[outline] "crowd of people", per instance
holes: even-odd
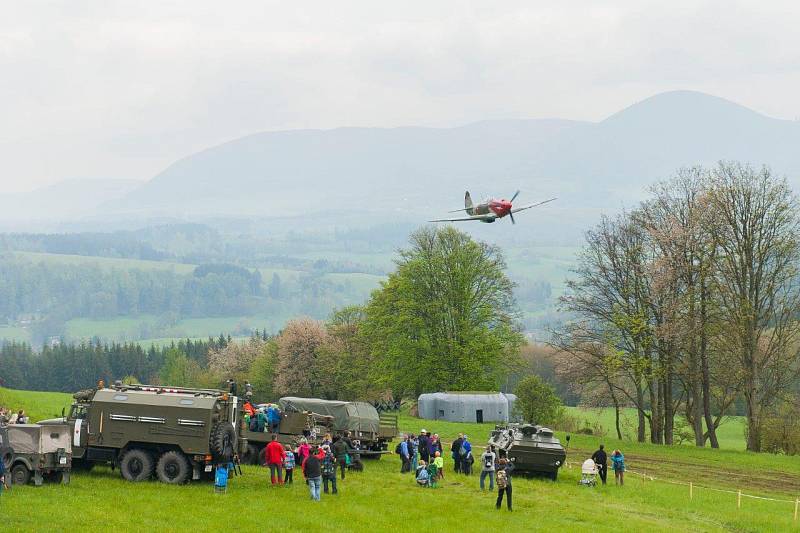
[[[25,411],[21,409],[17,411],[10,410],[4,407],[0,407],[0,425],[11,424],[26,424],[30,422],[29,418]]]
[[[329,434],[325,434],[320,444],[310,444],[306,438],[302,438],[294,450],[290,445],[283,445],[278,442],[277,435],[273,434],[271,440],[264,449],[261,464],[270,470],[271,485],[293,485],[295,467],[300,466],[304,481],[308,486],[311,499],[319,502],[322,493],[338,494],[337,474],[341,476],[341,481],[345,480],[347,470],[351,463],[351,455],[356,451],[349,433],[334,438]]]

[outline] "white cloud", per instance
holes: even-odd
[[[150,177],[179,157],[221,141],[257,131],[290,128],[359,125],[389,126],[415,124],[448,125],[499,117],[556,117],[598,120],[635,101],[665,90],[692,89],[720,95],[776,117],[800,117],[800,32],[796,32],[800,18],[796,2],[595,2],[587,1],[555,2],[284,2],[76,2],[67,0],[49,3],[17,2],[7,9],[0,23],[0,161],[0,191],[23,190],[70,177]]]

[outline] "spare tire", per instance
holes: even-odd
[[[237,442],[237,436],[236,431],[232,423],[228,422],[220,422],[212,429],[210,440],[210,449],[215,458],[221,460],[230,461],[235,453]]]

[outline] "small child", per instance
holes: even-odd
[[[443,468],[444,462],[440,452],[436,450],[435,457],[433,462],[437,469],[437,475],[440,480],[444,478],[443,472]]]
[[[292,484],[293,480],[293,471],[295,467],[295,458],[294,454],[291,449],[291,446],[285,445],[286,451],[283,467],[285,471],[284,480],[284,484]]]
[[[415,473],[416,475],[416,482],[421,486],[428,486],[429,482],[429,475],[427,470],[427,466],[424,460],[419,460],[417,468]]]

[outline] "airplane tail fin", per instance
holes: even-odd
[[[465,211],[466,211],[468,215],[472,216],[474,213],[473,203],[471,199],[470,193],[467,191],[465,193]]]

